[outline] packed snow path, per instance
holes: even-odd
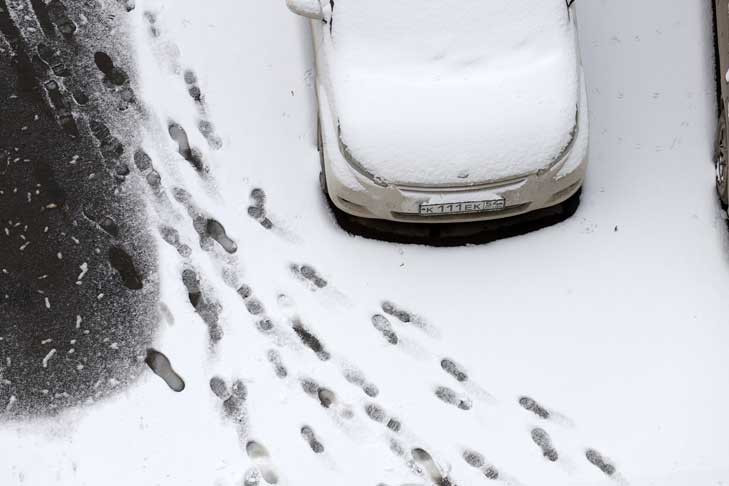
[[[726,226],[713,193],[711,157],[715,116],[709,7],[698,2],[582,2],[578,13],[591,108],[591,165],[580,211],[567,222],[535,233],[482,246],[445,249],[387,244],[350,236],[338,229],[318,192],[312,70],[307,25],[287,12],[283,1],[246,6],[234,0],[219,0],[214,10],[192,1],[139,0],[133,12],[142,97],[150,112],[136,166],[140,178],[158,172],[147,199],[159,237],[163,329],[147,362],[153,370],[138,385],[106,402],[67,413],[62,421],[5,423],[0,430],[2,484],[254,484],[482,484],[496,479],[512,485],[612,484],[713,485],[729,482],[727,393],[726,314],[729,285]]]

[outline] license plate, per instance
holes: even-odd
[[[447,203],[439,204],[421,204],[419,208],[419,214],[422,216],[434,216],[448,214],[459,214],[476,213],[503,210],[506,207],[504,199],[491,200]]]

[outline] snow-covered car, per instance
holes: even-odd
[[[717,132],[715,140],[715,178],[717,191],[722,205],[726,206],[729,201],[729,179],[727,175],[727,149],[729,142],[727,131],[727,117],[729,113],[727,106],[729,94],[729,5],[726,0],[714,0],[715,43],[717,87],[718,109]]]
[[[564,0],[512,0],[499,2],[478,0],[286,0],[290,10],[311,19],[317,69],[318,131],[322,186],[338,209],[355,216],[407,222],[452,222],[501,218],[559,204],[575,194],[581,186],[587,166],[588,124],[586,96],[578,48],[576,23],[572,3]]]

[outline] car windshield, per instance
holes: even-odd
[[[453,72],[453,68],[478,66],[496,68],[503,59],[529,57],[538,58],[553,49],[563,47],[567,39],[569,21],[564,0],[335,0],[332,16],[332,36],[335,48],[343,61],[353,66],[369,69],[373,67],[411,68],[429,66],[441,67],[440,72]]]

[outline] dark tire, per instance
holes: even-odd
[[[714,157],[716,188],[722,205],[726,207],[729,200],[729,189],[727,177],[727,126],[726,119],[723,108],[720,108],[719,118],[717,126],[716,142]]]

